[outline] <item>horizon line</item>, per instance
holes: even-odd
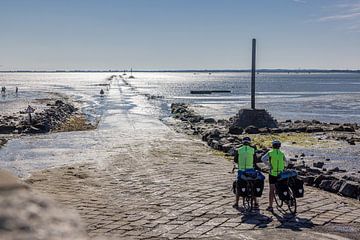
[[[290,69],[284,68],[285,69],[279,68],[263,68],[255,70],[258,72],[360,72],[360,69],[321,69],[311,68],[307,69],[307,68],[302,69],[298,68],[299,69],[288,68]],[[25,72],[32,73],[30,72],[37,73],[46,72],[50,73],[73,72],[126,72],[130,72],[130,70],[126,69],[121,70],[117,69],[101,70],[103,69],[94,70],[86,69],[88,70],[72,69],[68,70],[62,69],[56,70],[0,70],[0,73],[13,73],[20,72],[27,73]],[[132,70],[132,72],[251,72],[251,69],[181,69],[173,70],[175,69],[160,70],[156,69],[152,70],[147,70],[142,69],[138,70]]]

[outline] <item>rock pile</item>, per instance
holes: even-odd
[[[329,192],[336,193],[343,196],[352,198],[360,200],[360,178],[352,176],[348,176],[346,175],[342,177],[336,176],[335,177],[335,173],[344,172],[346,171],[338,168],[330,169],[332,170],[321,169],[315,168],[320,166],[315,164],[316,167],[310,167],[305,165],[292,167],[297,170],[300,176],[308,186],[316,187]]]
[[[57,100],[53,103],[47,103],[48,108],[41,112],[34,113],[32,119],[31,125],[26,121],[24,116],[16,115],[18,116],[2,116],[0,119],[0,134],[9,134],[32,133],[45,133],[50,131],[56,128],[61,124],[65,122],[77,109],[71,104],[65,102],[61,100]]]

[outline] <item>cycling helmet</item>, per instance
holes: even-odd
[[[272,145],[273,148],[278,149],[281,147],[281,142],[278,140],[273,140]]]
[[[251,142],[251,138],[249,137],[245,137],[242,139],[242,143],[245,144],[250,144]]]

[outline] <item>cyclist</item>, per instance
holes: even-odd
[[[254,169],[254,161],[256,157],[255,153],[256,149],[255,147],[250,145],[251,141],[250,137],[244,137],[242,140],[242,144],[236,153],[234,158],[234,162],[237,164],[238,168],[238,180],[239,182],[241,176],[244,172],[245,170]],[[235,202],[233,206],[234,208],[238,208],[239,198],[240,198],[239,191],[237,191]],[[257,209],[259,208],[259,205],[257,201],[256,197],[254,197],[254,201],[255,203],[254,208]]]
[[[272,149],[264,155],[261,159],[263,162],[269,166],[269,182],[270,186],[269,197],[269,205],[267,209],[269,211],[273,211],[273,203],[275,195],[275,185],[281,172],[282,172],[287,164],[286,157],[285,159],[285,154],[280,150],[281,144],[281,142],[275,139],[272,143]]]

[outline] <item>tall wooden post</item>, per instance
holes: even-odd
[[[252,64],[251,81],[251,108],[254,109],[255,109],[255,83],[256,65],[256,39],[252,39]]]

